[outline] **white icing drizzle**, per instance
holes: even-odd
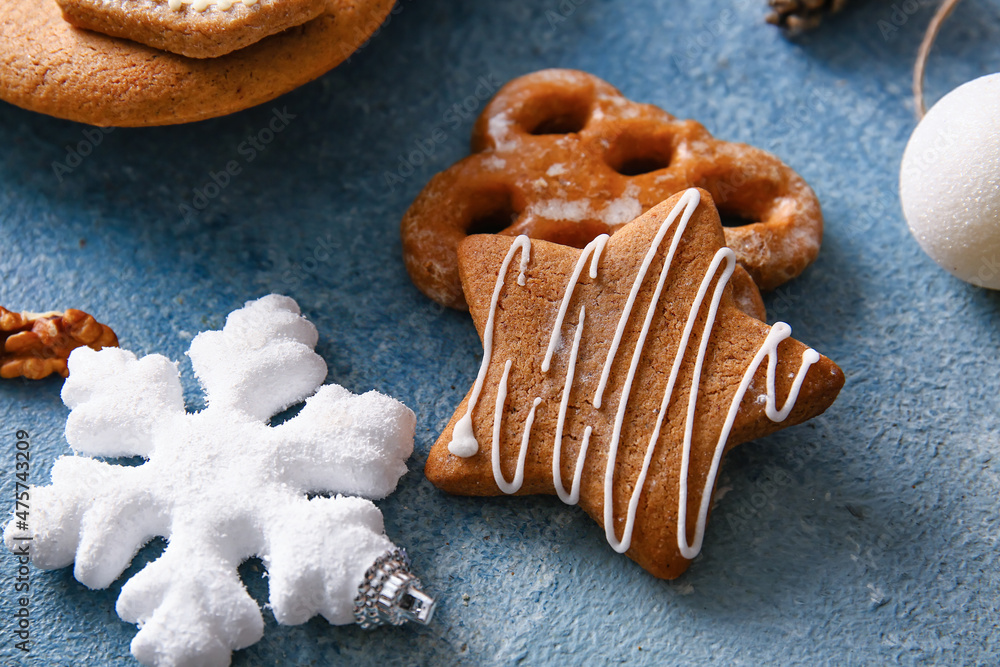
[[[535,398],[526,421],[521,443],[515,474],[511,482],[506,481],[500,467],[500,456],[499,445],[503,411],[507,395],[507,381],[512,364],[512,360],[506,360],[505,367],[498,389],[494,415],[493,443],[491,456],[494,478],[500,489],[507,494],[514,494],[522,487],[524,476],[524,467],[528,443],[536,409],[541,402],[542,398]]]
[[[776,397],[774,383],[778,357],[777,348],[781,341],[789,337],[791,332],[790,326],[783,322],[777,322],[770,330],[764,342],[751,362],[732,401],[714,453],[712,463],[703,488],[697,521],[694,541],[688,545],[686,532],[687,516],[687,473],[689,464],[692,424],[691,416],[697,392],[692,391],[685,437],[680,480],[680,491],[678,503],[678,546],[682,556],[691,560],[699,553],[703,542],[711,496],[710,490],[714,486],[725,445],[746,392],[764,356],[768,357],[766,405],[765,412],[771,421],[780,422],[784,420],[796,403],[800,389],[809,367],[820,359],[820,355],[810,347],[805,352],[782,410],[775,410]],[[699,372],[704,350],[704,345],[699,360]]]
[[[585,307],[581,306],[579,317],[569,358],[566,377],[555,434],[552,469],[554,485],[558,496],[564,503],[574,505],[578,503],[583,468],[591,434],[593,429],[588,425],[585,429],[584,435],[574,472],[571,492],[567,494],[562,482],[561,463],[562,437],[570,393],[575,376],[575,369],[585,318]]]
[[[600,409],[602,402],[602,397],[608,381],[612,364],[617,354],[624,330],[632,311],[636,298],[650,266],[656,255],[660,245],[670,226],[677,217],[683,206],[683,215],[673,238],[661,275],[661,282],[672,262],[673,256],[690,219],[700,202],[700,193],[692,188],[685,192],[662,224],[647,253],[636,277],[619,321],[602,373],[593,401],[594,407]]]
[[[593,253],[589,274],[592,279],[596,279],[599,259],[610,237],[605,233],[596,238],[583,249],[568,283],[565,292],[550,339],[549,345],[541,367],[542,373],[548,373],[552,356],[561,336],[561,330],[565,315],[574,290],[588,258]]]
[[[721,297],[735,266],[735,256],[729,248],[722,248],[716,254],[703,279],[690,311],[674,360],[657,419],[657,425],[647,447],[642,468],[635,484],[629,503],[623,537],[620,542],[616,537],[613,519],[613,475],[624,418],[630,397],[632,384],[662,289],[669,264],[665,262],[656,290],[650,303],[641,333],[635,348],[626,381],[619,404],[605,473],[605,491],[604,512],[606,536],[610,545],[620,553],[626,552],[630,545],[638,503],[659,434],[660,429],[691,333],[709,284],[714,279],[723,260],[727,261],[727,266],[716,286],[706,323],[692,380],[691,400],[686,420],[685,445],[689,444],[694,418],[695,401],[700,380],[702,363]],[[681,497],[686,493],[686,456],[682,463],[680,475],[682,490]]]
[[[241,3],[248,7],[256,4],[259,0],[168,0],[168,5],[170,9],[175,10],[181,9],[183,5],[191,5],[194,10],[199,12],[203,12],[210,6],[214,4],[217,8],[224,11],[230,9],[233,4]]]
[[[492,356],[495,314],[501,290],[504,284],[507,271],[515,253],[520,249],[521,253],[520,271],[518,278],[518,285],[525,286],[525,273],[530,255],[530,240],[527,236],[521,235],[515,239],[501,266],[492,297],[490,313],[484,331],[484,357],[470,397],[466,413],[455,425],[452,440],[448,446],[449,451],[454,455],[466,458],[473,456],[478,452],[479,446],[472,429],[472,414],[481,392]]]
[[[744,373],[740,385],[732,398],[702,491],[693,542],[687,542],[687,502],[691,446],[702,370],[723,293],[735,268],[735,254],[728,248],[719,249],[702,279],[682,333],[640,471],[630,497],[621,539],[616,536],[613,505],[615,468],[621,434],[635,376],[678,245],[701,199],[697,189],[688,189],[662,223],[639,270],[618,323],[593,400],[594,408],[599,408],[621,341],[641,287],[668,231],[678,221],[631,358],[616,414],[604,475],[604,520],[606,537],[611,547],[622,554],[630,548],[638,505],[662,426],[698,316],[713,281],[715,285],[700,339],[688,402],[679,480],[677,542],[682,557],[693,559],[701,550],[711,497],[723,452],[743,399],[764,357],[768,358],[765,413],[773,422],[783,422],[794,407],[808,369],[821,358],[812,348],[805,351],[783,407],[778,408],[775,384],[779,343],[790,336],[791,328],[781,321],[773,326]],[[530,241],[522,235],[512,245],[499,271],[484,335],[484,358],[464,416],[457,422],[448,451],[460,456],[472,456],[479,450],[471,424],[471,414],[479,398],[491,356],[497,304],[513,254],[521,249],[521,269],[517,283],[524,286],[524,274],[530,254]],[[586,316],[585,306],[581,306],[570,351],[556,428],[552,466],[553,484],[560,499],[569,505],[578,503],[583,470],[593,429],[587,424],[575,466],[571,490],[567,493],[562,480],[561,461],[564,428]],[[497,393],[491,456],[494,479],[503,493],[517,493],[523,483],[526,454],[535,415],[542,398],[535,398],[524,425],[514,480],[507,482],[500,467],[500,433],[512,360],[507,360]],[[584,247],[565,291],[542,364],[542,373],[548,373],[574,289],[589,258],[591,279],[597,279],[599,259],[609,238],[603,235]]]

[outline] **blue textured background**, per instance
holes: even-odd
[[[183,127],[113,131],[69,174],[52,171],[88,128],[0,104],[0,304],[15,309],[84,308],[115,327],[125,348],[182,359],[190,339],[248,300],[272,291],[293,295],[319,330],[330,379],[358,392],[374,387],[404,400],[420,418],[411,471],[382,506],[391,538],[411,552],[418,573],[441,604],[432,626],[365,632],[315,619],[301,627],[278,627],[267,610],[265,639],[233,657],[235,665],[680,663],[994,663],[1000,650],[998,549],[1000,480],[1000,294],[965,286],[934,266],[909,236],[897,203],[897,168],[913,123],[909,73],[932,3],[856,2],[817,31],[791,42],[763,22],[764,0],[724,3],[576,0],[465,2],[404,0],[388,26],[347,65],[274,103],[229,117]],[[821,257],[803,276],[767,299],[771,318],[788,320],[797,336],[839,362],[849,378],[839,400],[823,418],[740,448],[727,458],[702,557],[676,582],[660,582],[609,549],[597,524],[554,498],[476,499],[445,497],[422,477],[428,448],[475,376],[482,350],[468,316],[436,307],[411,286],[400,259],[398,219],[431,175],[465,155],[472,118],[452,123],[448,109],[473,94],[481,75],[501,81],[551,65],[577,67],[604,77],[631,97],[701,121],[717,136],[769,148],[806,177],[822,201],[828,229]],[[122,580],[107,591],[87,591],[68,570],[32,573],[33,648],[27,660],[11,646],[14,558],[0,554],[3,664],[134,664],[127,647],[136,629],[118,620],[113,607]],[[67,451],[59,380],[0,383],[0,495],[4,511],[13,504],[14,430],[30,430],[36,483],[46,483],[53,458]],[[967,80],[1000,68],[1000,9],[991,0],[966,0],[946,25],[928,69],[931,101]],[[201,213],[185,220],[178,209],[233,159],[243,170]],[[238,150],[245,137],[265,127],[276,106],[297,116],[252,163]],[[447,138],[403,181],[386,186],[386,174],[439,127]],[[258,601],[267,595],[259,561],[241,570]],[[203,400],[190,377],[184,378],[191,409]],[[161,544],[145,549],[138,561],[155,557]]]

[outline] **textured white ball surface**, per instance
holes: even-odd
[[[935,104],[914,130],[903,156],[900,178],[900,195],[903,211],[912,234],[931,258],[958,278],[979,286],[1000,290],[1000,73],[978,78],[955,89]]]

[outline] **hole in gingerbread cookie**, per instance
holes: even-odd
[[[725,169],[705,175],[693,184],[709,192],[717,208],[724,227],[739,227],[757,223],[769,218],[774,205],[782,190],[780,181],[755,172],[752,168],[740,168],[740,164],[731,164]]]
[[[589,116],[589,109],[584,108],[573,110],[569,112],[545,118],[538,123],[531,129],[530,134],[535,135],[568,134],[580,132],[585,126]]]
[[[615,168],[620,174],[627,176],[635,176],[663,169],[669,167],[669,160],[654,156],[648,156],[635,158],[628,160],[619,166]]]
[[[532,135],[571,134],[581,132],[590,120],[592,101],[586,90],[568,90],[552,91],[535,97],[524,109],[520,115],[520,123]]]
[[[470,235],[479,234],[500,234],[515,222],[519,214],[514,208],[511,199],[510,193],[499,191],[484,193],[477,197],[471,210],[470,221],[466,228],[466,233]]]
[[[507,209],[499,210],[477,217],[472,221],[467,230],[467,235],[482,234],[499,234],[512,225],[518,216],[513,210]]]
[[[669,135],[659,133],[633,132],[626,131],[613,140],[605,156],[608,165],[618,173],[627,176],[637,176],[665,169],[670,166],[673,150],[673,143]]]
[[[740,227],[752,224],[760,221],[746,217],[738,212],[724,208],[720,208],[719,211],[721,222],[724,227]]]

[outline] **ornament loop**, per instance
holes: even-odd
[[[356,622],[364,629],[370,629],[386,624],[399,626],[410,620],[425,625],[432,619],[436,601],[421,590],[422,583],[410,571],[410,560],[404,549],[398,548],[381,555],[368,570],[355,598],[353,611]]]

